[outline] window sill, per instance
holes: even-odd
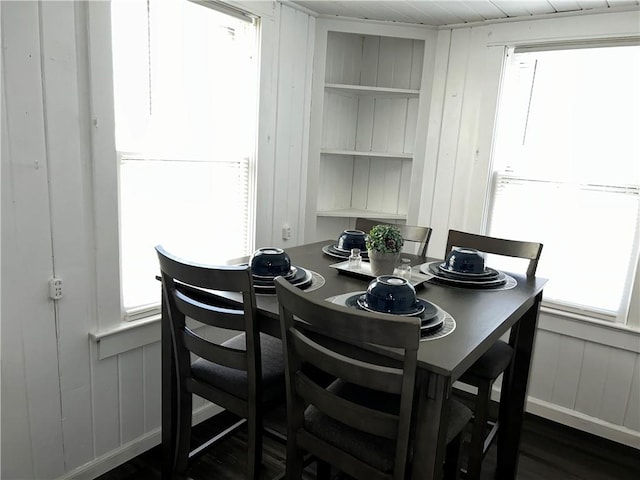
[[[98,359],[102,360],[146,345],[160,341],[161,337],[160,319],[161,315],[157,314],[140,320],[132,321],[124,321],[108,330],[96,332],[91,332],[89,335],[90,339],[96,343]]]
[[[538,329],[591,342],[618,348],[640,354],[640,329],[591,317],[587,315],[564,311],[547,305],[543,303],[538,325]]]
[[[124,321],[108,330],[89,333],[89,337],[97,346],[97,355],[100,360],[105,359],[138,348],[161,341],[161,335],[160,314],[154,314],[143,319],[132,321]],[[188,319],[187,324],[190,328],[196,331],[204,326]]]

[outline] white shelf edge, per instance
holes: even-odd
[[[367,152],[363,151],[348,150],[328,149],[321,149],[321,154],[340,155],[348,156],[371,157],[391,158],[408,159],[413,159],[413,153],[402,153],[380,152],[375,152],[371,151]]]
[[[419,90],[409,89],[404,89],[385,87],[364,86],[348,84],[343,84],[329,83],[325,85],[325,89],[341,91],[366,95],[380,95],[403,96],[408,96],[415,97],[419,96],[420,92]]]
[[[320,210],[316,212],[316,216],[321,217],[355,218],[357,217],[362,218],[367,218],[391,220],[406,220],[407,216],[406,214],[392,213],[375,211],[356,209],[338,209],[334,210]]]

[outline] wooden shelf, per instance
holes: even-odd
[[[363,151],[348,150],[330,149],[321,149],[321,154],[340,155],[348,156],[371,157],[389,158],[408,159],[413,159],[413,153],[402,153],[380,152],[375,152],[371,151],[367,152]]]
[[[322,217],[356,218],[369,218],[385,220],[406,220],[406,214],[402,213],[392,213],[358,209],[340,209],[336,210],[317,211],[317,216]]]
[[[402,97],[418,97],[420,93],[420,90],[382,87],[365,86],[346,84],[340,84],[330,83],[325,85],[325,89],[330,90],[359,95],[364,95]]]

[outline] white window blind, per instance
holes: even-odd
[[[640,185],[640,46],[618,46],[536,52],[510,53],[504,77],[494,149],[493,195],[490,203],[487,230],[493,236],[543,242],[544,247],[538,273],[550,279],[545,291],[545,300],[562,308],[582,311],[591,316],[625,322],[638,259],[639,243]]]
[[[157,308],[160,298],[157,258],[153,246],[160,244],[181,257],[204,263],[222,263],[228,259],[245,255],[251,250],[256,126],[258,85],[257,52],[257,25],[241,15],[230,15],[187,0],[166,1],[152,0],[148,2],[112,2],[112,29],[116,131],[116,143],[120,164],[120,214],[122,299],[129,318],[145,315]]]

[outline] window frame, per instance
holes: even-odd
[[[560,44],[580,45],[594,42],[629,41],[636,45],[640,40],[640,11],[595,14],[500,23],[473,27],[461,26],[439,31],[436,61],[442,67],[436,70],[434,78],[434,95],[431,107],[426,153],[435,165],[423,180],[421,205],[418,217],[418,222],[430,225],[434,230],[429,248],[429,255],[441,259],[445,247],[448,229],[456,229],[485,234],[486,215],[491,198],[492,166],[491,162],[498,103],[507,49],[532,46],[536,48]],[[626,331],[640,331],[640,259],[629,297],[630,308],[626,324],[610,322],[584,312],[578,313],[558,310],[556,305],[543,303],[543,310],[553,314],[556,319],[565,319],[570,322],[579,321]]]
[[[494,161],[493,151],[497,135],[499,106],[501,99],[503,80],[505,75],[509,56],[521,53],[529,53],[564,50],[576,50],[586,48],[615,47],[632,45],[636,46],[640,45],[640,38],[627,38],[610,37],[604,39],[536,44],[529,43],[505,47],[501,71],[501,83],[496,102],[496,112],[493,132],[492,153],[489,165],[489,174],[491,181],[486,193],[482,224],[482,231],[488,234],[495,197],[495,192],[498,187],[497,176],[501,173],[493,169]],[[589,321],[602,321],[616,325],[631,326],[640,326],[640,322],[633,321],[631,304],[635,302],[640,302],[640,298],[633,295],[638,286],[637,282],[640,268],[640,250],[636,255],[636,268],[631,273],[631,284],[626,284],[621,299],[621,309],[616,315],[595,307],[578,305],[561,299],[544,299],[542,303],[547,311]],[[633,243],[637,250],[640,239],[640,232]],[[628,261],[634,262],[633,255]]]
[[[121,242],[120,227],[120,197],[119,160],[115,142],[115,130],[111,33],[111,1],[100,2],[88,2],[85,12],[88,44],[86,53],[90,125],[90,144],[92,171],[93,217],[93,236],[95,244],[95,263],[92,267],[95,273],[96,285],[96,307],[97,329],[90,333],[90,338],[99,345],[103,344],[103,353],[98,352],[99,359],[159,340],[159,307],[143,307],[131,310],[129,319],[123,306],[120,261]],[[258,95],[258,120],[255,161],[250,167],[249,203],[260,206],[258,198],[265,195],[257,189],[257,179],[260,171],[271,168],[274,161],[274,145],[270,140],[276,124],[271,88],[271,74],[278,64],[274,49],[277,36],[276,9],[272,3],[259,4],[237,1],[230,8],[244,11],[257,21],[258,65],[259,90]],[[256,242],[256,238],[267,235],[263,231],[267,226],[255,221],[263,214],[254,208],[249,224],[249,237],[250,249]],[[217,8],[208,1],[194,2],[209,8]]]

